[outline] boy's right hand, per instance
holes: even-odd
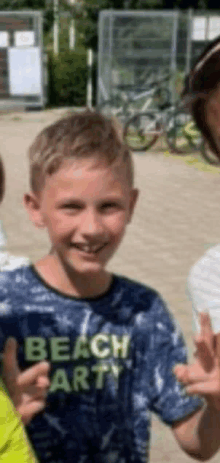
[[[49,363],[45,361],[39,363],[22,372],[20,371],[17,360],[17,342],[15,338],[8,338],[5,347],[3,354],[2,367],[2,378],[6,386],[10,396],[17,410],[20,414],[24,424],[27,425],[36,414],[43,410],[46,404],[46,398],[50,383],[48,376],[50,367]]]

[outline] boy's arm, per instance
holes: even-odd
[[[204,461],[210,458],[217,452],[220,447],[220,358],[218,354],[219,350],[219,337],[213,335],[209,314],[201,313],[201,334],[195,338],[195,342],[197,349],[195,362],[191,365],[179,365],[175,367],[175,374],[178,380],[184,385],[188,394],[197,394],[202,396],[206,399],[206,403],[203,408],[192,415],[179,422],[175,423],[172,427],[175,437],[182,448],[191,456],[199,460]]]
[[[186,418],[185,420],[173,425],[172,428],[174,435],[181,448],[190,456],[201,461],[205,461],[211,458],[220,449],[220,410],[206,406],[203,409],[198,411],[191,416]]]
[[[17,360],[17,341],[13,338],[8,338],[3,354],[2,365],[2,378],[5,384],[9,394],[17,410],[21,416],[23,422],[26,426],[30,422],[32,418],[44,408],[46,404],[46,396],[50,384],[48,376],[49,372],[49,366],[48,362],[42,362],[22,372],[20,371]]]

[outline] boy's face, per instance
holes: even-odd
[[[94,159],[65,161],[57,172],[46,178],[45,185],[38,197],[32,193],[26,196],[25,202],[32,219],[37,226],[47,228],[50,238],[55,258],[71,271],[81,274],[91,274],[102,272],[106,264],[115,252],[123,237],[127,225],[131,218],[138,194],[137,190],[131,188],[127,179],[127,167],[122,163],[116,168],[98,164]]]

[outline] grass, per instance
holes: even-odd
[[[167,157],[171,157],[192,167],[197,169],[198,170],[203,172],[207,172],[213,174],[219,174],[220,172],[220,166],[214,166],[209,164],[204,161],[203,160],[199,153],[191,154],[182,156],[173,154],[171,153],[167,150],[164,151],[164,156]]]
[[[163,153],[164,156],[168,158],[172,156],[172,159],[176,160],[202,172],[206,172],[208,173],[215,174],[215,175],[220,173],[220,165],[218,166],[211,165],[206,162],[202,157],[199,152],[193,153],[191,153],[187,155],[178,155],[171,153],[165,141],[166,140],[161,137],[160,138],[155,146],[150,151]]]

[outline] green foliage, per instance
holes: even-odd
[[[45,0],[0,0],[0,9],[3,10],[10,10],[29,9],[41,9],[45,8]]]
[[[61,52],[58,56],[54,56],[51,52],[49,55],[48,69],[49,73],[48,98],[48,106],[85,106],[86,104],[87,65],[85,50],[80,51],[82,52],[69,51]]]

